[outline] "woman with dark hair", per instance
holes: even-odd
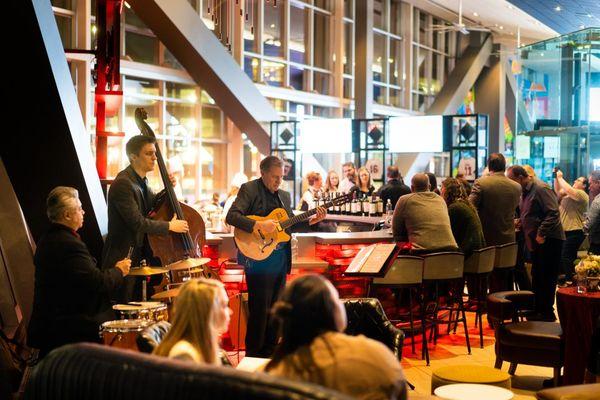
[[[399,361],[385,345],[362,336],[349,336],[342,333],[346,326],[346,313],[337,291],[329,281],[319,275],[305,275],[294,280],[285,290],[280,300],[273,306],[272,313],[279,325],[281,339],[270,362],[266,365],[266,372],[291,379],[306,381],[330,388],[359,399],[391,399],[406,398],[406,384]]]
[[[460,250],[464,253],[466,257],[470,256],[474,250],[477,250],[485,246],[485,241],[480,220],[476,210],[469,201],[464,186],[460,180],[455,178],[448,178],[442,182],[441,195],[448,207],[448,213],[450,218],[451,228],[455,239]]]
[[[430,172],[429,172],[424,173],[428,176],[430,184],[430,191],[440,195],[440,191],[438,188],[437,180],[436,175]]]
[[[566,239],[563,243],[561,259],[561,269],[560,274],[565,277],[559,277],[559,281],[570,280],[575,271],[573,263],[577,256],[577,252],[585,237],[583,229],[585,220],[585,216],[588,210],[589,198],[588,194],[589,190],[589,182],[587,178],[583,176],[576,179],[571,186],[563,177],[563,172],[555,168],[555,176],[554,189],[559,201],[559,210],[561,223],[565,233]]]

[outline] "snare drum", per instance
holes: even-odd
[[[121,348],[139,351],[136,341],[137,335],[154,322],[142,319],[137,319],[135,320],[122,320],[108,321],[102,324],[100,328],[100,336],[104,344],[108,346]]]
[[[139,302],[142,308],[146,310],[149,319],[157,322],[160,321],[168,321],[169,316],[167,304],[160,302]]]
[[[125,319],[131,320],[140,319],[149,320],[157,322],[162,320],[167,321],[168,319],[168,310],[167,305],[161,302],[137,302],[134,304],[117,304],[112,307],[123,321]]]

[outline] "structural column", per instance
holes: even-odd
[[[373,51],[373,0],[362,0],[355,2],[355,80],[355,118],[371,118],[373,114],[372,112],[373,96],[373,75],[372,71]]]

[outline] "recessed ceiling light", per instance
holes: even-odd
[[[581,29],[585,29],[585,25],[580,25],[579,28]]]
[[[505,28],[503,26],[499,26],[499,29],[502,30]]]
[[[480,15],[476,12],[473,12],[473,16],[477,17]]]
[[[555,7],[556,12],[557,11],[561,11],[562,9],[559,5]]]
[[[589,13],[587,15],[588,18],[593,18],[593,15]]]
[[[507,7],[512,10],[513,8],[514,10],[514,6],[510,4],[509,3]]]

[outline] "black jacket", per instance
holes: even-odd
[[[389,198],[394,209],[399,198],[403,195],[412,193],[411,192],[410,188],[401,181],[397,179],[390,179],[387,183],[379,189],[378,194],[384,204],[384,208],[387,204],[387,201]]]
[[[159,234],[164,235],[168,234],[169,223],[165,221],[156,221],[146,217],[145,210],[151,207],[156,195],[148,187],[147,196],[148,205],[144,204],[143,190],[131,165],[119,173],[110,187],[108,194],[108,232],[103,250],[102,263],[102,269],[112,268],[116,262],[126,257],[130,247],[134,247],[134,252],[132,258],[132,266],[137,266],[141,257],[141,252],[144,242],[144,234]]]
[[[109,293],[116,290],[121,285],[123,278],[120,270],[113,268],[102,271],[97,267],[96,261],[90,254],[86,245],[69,227],[59,224],[53,224],[49,230],[38,242],[34,259],[35,271],[34,301],[32,314],[28,329],[28,345],[42,350],[42,355],[54,348],[64,344],[82,341],[98,341],[99,324],[115,318],[109,300]]]
[[[274,209],[266,206],[267,189],[262,182],[261,178],[258,178],[242,185],[237,195],[236,199],[232,205],[226,217],[226,223],[233,226],[237,229],[241,229],[247,232],[252,232],[255,221],[246,217],[247,215],[266,216]],[[291,206],[291,198],[290,193],[283,190],[278,190],[278,195],[283,207],[290,218],[294,216]],[[305,222],[295,225],[287,230],[288,235],[292,231],[297,231],[306,230],[308,224]],[[289,245],[285,247],[288,254],[288,260],[291,260],[291,248]],[[291,269],[291,263],[288,267],[288,274]]]

